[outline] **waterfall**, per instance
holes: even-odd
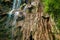
[[[13,11],[17,10],[20,7],[20,4],[21,4],[21,0],[13,0],[13,6],[12,6],[12,10],[8,12],[8,18],[6,23],[7,26],[9,26],[9,23],[11,20],[12,19],[12,16],[13,16],[13,22],[15,24],[14,22],[16,22],[17,16],[16,14],[17,14],[17,12],[16,13],[13,13]],[[14,16],[13,15],[14,15]]]
[[[19,8],[21,3],[21,0],[14,0],[13,5],[13,6],[12,10],[16,9],[15,10]],[[18,17],[17,17],[19,14],[18,10],[17,12],[15,12],[13,21],[14,21],[12,25],[15,25],[16,21]]]
[[[20,7],[21,1],[22,0],[14,0],[13,2],[13,6],[12,11],[14,9],[18,9]]]
[[[13,40],[13,36],[14,30],[16,23],[16,21],[18,17],[17,16],[19,15],[19,11],[13,12],[16,10],[20,7],[21,3],[21,0],[13,0],[13,3],[12,10],[8,12],[8,16],[7,20],[5,24],[6,24],[6,28],[9,28],[10,25],[11,29],[11,33],[12,31],[11,38],[12,36],[11,40]],[[11,24],[11,22],[12,22],[12,23]]]

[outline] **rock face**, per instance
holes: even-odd
[[[20,21],[18,21],[16,26],[18,27],[21,26],[21,30],[23,34],[22,40],[29,40],[30,38],[29,39],[30,35],[30,33],[31,33],[33,38],[34,31],[35,32],[38,25],[38,15],[36,14],[27,14],[24,20]],[[32,31],[32,34],[31,32]]]
[[[16,31],[13,32],[16,32],[13,34],[18,37],[16,37],[17,40],[55,40],[53,38],[54,35],[51,34],[52,32],[51,31],[50,19],[48,18],[45,19],[42,17],[43,13],[42,13],[42,10],[39,8],[39,12],[36,13],[34,14],[34,13],[29,13],[26,15],[25,19],[21,21],[17,21],[17,23],[16,23],[16,29],[15,29]],[[49,20],[47,21],[47,20]],[[17,32],[18,31],[18,32]],[[18,33],[18,34],[17,34]]]
[[[18,18],[18,20],[17,19],[16,25],[13,31],[13,37],[12,40],[55,40],[53,39],[53,35],[51,34],[52,32],[51,31],[50,19],[49,18],[44,19],[45,17],[43,16],[43,13],[42,13],[42,7],[41,8],[40,7],[38,8],[38,12],[35,13],[28,13],[26,14],[25,19],[22,20],[19,20],[20,17]],[[43,17],[42,16],[43,16]],[[44,18],[43,17],[44,17]],[[48,21],[47,21],[48,20]]]

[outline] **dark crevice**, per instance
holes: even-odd
[[[29,39],[31,40],[35,40],[34,39],[32,35],[32,33],[31,31]]]

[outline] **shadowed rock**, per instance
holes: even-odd
[[[4,17],[8,15],[6,14],[0,14],[0,19],[4,18]]]

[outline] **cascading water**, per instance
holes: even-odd
[[[15,10],[19,8],[21,3],[21,0],[13,0],[13,6],[11,11],[9,12],[8,13],[8,18],[6,23],[7,25],[5,26],[9,26],[9,24],[10,26],[9,21],[11,21],[13,13],[14,14],[13,22],[13,23],[17,21],[15,21],[17,18],[16,19],[15,16],[16,16],[17,12],[16,14],[14,13],[12,12]],[[14,21],[14,18],[15,18],[15,19]]]
[[[13,40],[13,32],[15,27],[16,21],[18,17],[17,16],[19,15],[19,11],[13,12],[16,10],[20,7],[21,1],[22,0],[13,0],[13,6],[11,11],[9,12],[8,13],[8,18],[6,24],[6,28],[8,28],[10,26],[12,29],[12,37],[11,35],[12,39],[10,40]],[[11,24],[11,22],[12,22],[12,23]]]
[[[14,9],[18,9],[20,7],[21,1],[22,0],[14,0],[13,5],[12,11]]]

